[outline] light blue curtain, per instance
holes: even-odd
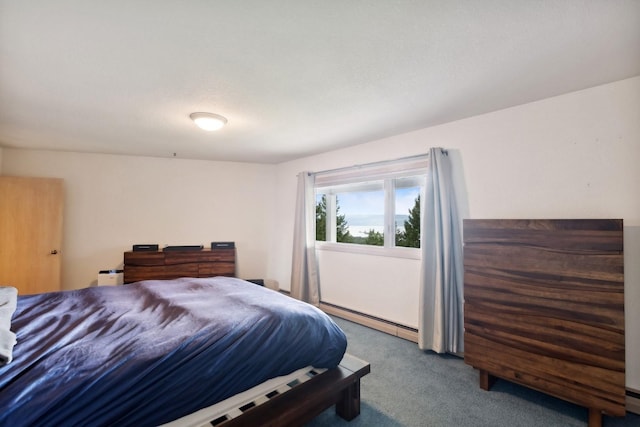
[[[308,172],[302,172],[298,174],[297,195],[294,224],[294,232],[291,285],[291,296],[314,305],[319,305],[320,296],[316,257],[315,252],[315,200],[314,175]]]
[[[424,350],[432,350],[438,353],[462,353],[464,349],[463,330],[464,326],[463,309],[463,269],[462,236],[453,183],[451,165],[447,153],[440,148],[430,148],[429,153],[429,161],[421,233],[422,261],[419,308],[419,329],[418,333],[419,347]]]

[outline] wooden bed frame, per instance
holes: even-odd
[[[258,404],[251,405],[243,410],[223,417],[218,416],[197,422],[195,426],[207,425],[219,418],[213,425],[218,426],[295,426],[304,424],[334,404],[338,415],[349,421],[360,414],[360,378],[370,372],[370,364],[347,354],[338,367],[320,373],[287,391]],[[235,272],[235,249],[205,249],[198,251],[163,251],[137,252],[129,251],[124,253],[124,282],[128,283],[143,280],[160,280],[187,277],[233,276]],[[169,423],[178,426],[191,425],[189,420]]]
[[[465,362],[480,370],[480,388],[489,390],[496,376],[589,408],[589,427],[602,425],[602,413],[617,416],[625,416],[625,340],[624,315],[623,220],[464,220]]]
[[[339,366],[320,374],[284,393],[276,396],[265,403],[251,408],[240,416],[219,425],[226,427],[247,426],[302,426],[328,408],[335,404],[336,414],[349,422],[360,414],[360,378],[370,372],[370,364],[343,360]]]
[[[350,421],[360,414],[360,378],[370,372],[370,365],[366,362],[358,366],[350,366],[343,362],[337,367],[318,375],[288,392],[275,397],[265,404],[247,410],[244,420],[239,418],[230,421],[223,426],[253,426],[257,425],[288,426],[303,425],[334,404],[336,413],[345,420]],[[270,420],[267,425],[264,420]]]
[[[349,422],[360,414],[360,378],[370,372],[370,364],[346,353],[337,368],[319,370],[311,367],[302,369],[286,376],[273,379],[219,403],[166,424],[162,427],[191,427],[212,426],[216,427],[253,426],[301,426],[334,404],[337,415]]]

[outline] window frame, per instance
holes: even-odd
[[[317,174],[314,185],[315,201],[318,194],[334,194],[339,190],[345,190],[371,187],[366,183],[382,181],[384,194],[384,246],[371,245],[352,243],[336,242],[336,221],[334,197],[327,197],[327,210],[326,214],[327,238],[333,241],[315,241],[316,249],[330,251],[380,256],[414,259],[421,259],[421,248],[395,246],[395,232],[396,228],[395,217],[396,190],[395,179],[414,178],[420,189],[421,216],[424,212],[427,160],[427,156],[416,156],[411,158],[365,165],[361,165]]]

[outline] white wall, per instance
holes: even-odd
[[[625,294],[627,386],[640,390],[640,260],[640,110],[640,76],[626,80],[417,131],[279,165],[277,173],[278,196],[276,234],[283,237],[273,243],[269,275],[278,280],[282,289],[290,289],[290,269],[292,230],[297,172],[304,170],[316,171],[423,153],[433,145],[447,148],[457,169],[462,211],[464,218],[624,218],[625,258]],[[367,289],[378,298],[370,302],[371,296],[354,298],[353,304],[365,312],[375,311],[381,306],[394,306],[394,312],[384,311],[384,319],[410,324],[408,314],[417,311],[418,285],[418,270],[399,259],[380,264],[375,256],[364,262],[357,260],[358,268],[348,268],[341,257],[321,254],[320,275],[323,295],[338,296],[347,293],[346,289]],[[389,278],[389,269],[403,273],[401,279]],[[397,295],[399,286],[410,295]]]
[[[123,252],[134,244],[156,243],[161,245],[198,244],[209,246],[211,241],[235,241],[237,248],[237,276],[245,278],[263,278],[267,268],[267,242],[272,238],[273,207],[275,167],[270,165],[72,153],[9,149],[4,148],[2,162],[2,173],[6,175],[57,177],[64,179],[65,199],[63,246],[62,282],[65,289],[86,287],[96,281],[99,269],[122,268]]]
[[[420,272],[420,264],[413,259],[401,258],[393,258],[324,250],[317,250],[322,285],[321,290],[321,301],[336,305],[412,327],[417,328],[418,320],[418,311],[417,284]],[[358,276],[344,286],[344,278]]]

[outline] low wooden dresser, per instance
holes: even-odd
[[[130,251],[124,252],[124,275],[123,280],[125,284],[145,280],[166,280],[187,277],[235,276],[235,248],[225,249],[181,250],[161,251]]]

